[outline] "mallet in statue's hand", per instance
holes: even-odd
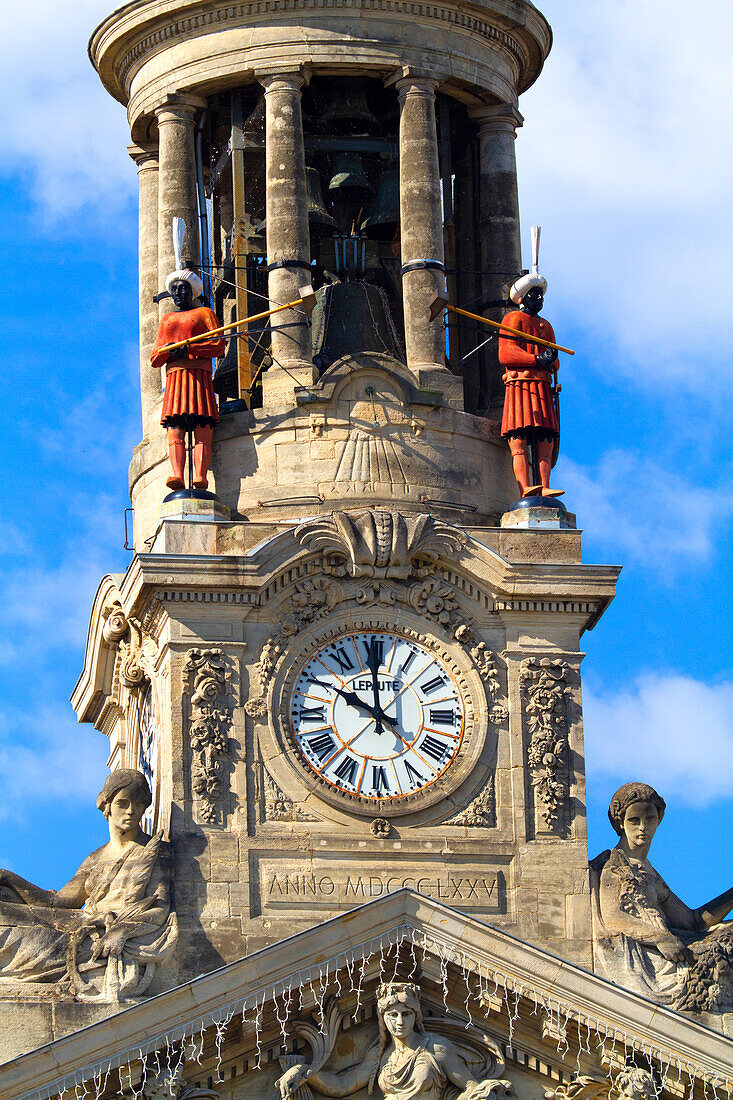
[[[268,310],[232,322],[215,329],[190,337],[184,341],[167,345],[159,350],[163,352],[169,352],[203,341],[209,341],[214,337],[230,330],[270,316],[276,313],[302,305],[310,318],[316,301],[315,294],[311,286],[307,285],[300,288],[301,297],[296,300],[274,307]]]
[[[530,336],[521,330],[509,328],[501,323],[452,305],[447,299],[438,295],[430,306],[430,321],[434,321],[444,310],[463,316],[500,330],[504,334],[520,339],[525,342],[539,345],[569,354],[574,355],[574,351],[534,335]]]

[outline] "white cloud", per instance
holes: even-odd
[[[0,783],[3,793],[0,809],[0,818],[33,812],[33,807],[51,800],[67,803],[93,801],[107,774],[105,763],[109,750],[107,738],[89,726],[78,724],[69,703],[61,706],[41,705],[35,713],[7,710],[0,718]]]
[[[56,0],[38,0],[32,4],[14,5],[12,19],[6,19],[3,30],[3,64],[0,68],[0,102],[2,106],[3,170],[29,173],[32,192],[45,215],[56,218],[90,207],[114,216],[136,191],[134,170],[125,150],[130,138],[124,108],[105,92],[87,57],[87,41],[93,28],[114,6],[107,0],[77,0],[72,4],[61,4]]]
[[[723,52],[710,49],[711,36],[726,38],[733,30],[733,9],[728,0],[707,0],[704,18],[696,18],[685,0],[627,0],[579,6],[569,0],[546,0],[541,6],[555,29],[555,44],[542,77],[521,102],[526,124],[519,137],[520,193],[526,239],[529,223],[543,223],[543,269],[550,279],[549,312],[560,309],[561,320],[598,341],[597,370],[624,374],[640,386],[660,389],[663,376],[698,392],[715,394],[732,374],[730,355],[719,350],[733,317],[730,296],[716,294],[717,274],[727,266],[727,247],[733,235],[733,208],[728,194],[733,165],[733,126],[730,113],[719,108],[733,99],[733,70]]]
[[[715,489],[692,484],[646,455],[615,448],[606,452],[595,467],[584,467],[565,457],[560,458],[553,481],[567,491],[565,499],[576,514],[589,542],[669,576],[688,563],[703,563],[711,558],[733,511],[733,503],[727,500],[728,494]]]
[[[635,780],[651,783],[668,801],[672,797],[689,805],[703,806],[717,799],[733,798],[733,681],[712,685],[675,673],[646,673],[639,676],[631,688],[613,693],[584,688],[584,721],[588,770],[596,782],[603,776],[612,777],[620,783]]]

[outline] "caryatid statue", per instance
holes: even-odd
[[[533,271],[520,277],[511,287],[510,298],[520,309],[507,313],[501,324],[527,334],[527,341],[501,333],[499,337],[499,360],[504,368],[505,397],[501,430],[510,447],[514,474],[523,497],[538,496],[550,498],[562,495],[563,490],[551,489],[549,484],[554,450],[560,435],[560,428],[554,379],[557,369],[557,351],[532,341],[533,337],[554,343],[555,337],[551,323],[539,316],[548,284],[538,272],[539,227],[532,227]],[[530,446],[532,451],[532,470],[528,455]]]
[[[198,274],[182,266],[180,255],[182,235],[174,224],[177,270],[168,275],[165,286],[176,307],[175,311],[164,315],[160,323],[157,340],[150,356],[153,368],[166,368],[166,381],[161,423],[167,430],[171,473],[165,484],[174,491],[183,489],[186,454],[185,433],[193,432],[195,442],[193,458],[194,470],[193,489],[207,490],[213,429],[219,418],[213,383],[212,359],[223,355],[225,343],[221,337],[182,345],[169,352],[166,348],[220,328],[215,312],[204,306],[194,307],[194,300],[200,298],[203,292],[203,284]]]

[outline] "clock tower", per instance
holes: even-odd
[[[72,700],[78,715],[110,738],[110,769],[140,769],[153,789],[147,824],[170,840],[178,944],[171,960],[156,970],[151,992],[176,985],[404,887],[591,969],[591,947],[580,677],[581,641],[613,597],[617,569],[584,564],[573,514],[538,497],[533,508],[517,507],[510,451],[501,436],[502,370],[488,332],[430,314],[437,295],[501,319],[510,286],[522,272],[514,150],[520,93],[536,79],[551,45],[551,29],[526,0],[430,6],[362,0],[353,8],[310,0],[302,4],[135,0],[108,17],[91,37],[90,55],[108,91],[127,107],[140,186],[140,317],[142,437],[129,466],[135,553],[125,575],[104,577],[94,603],[84,667]],[[160,374],[149,363],[176,258],[201,281],[203,300],[234,333],[214,370],[219,419],[214,432],[209,490],[169,492]],[[300,300],[306,283],[316,291],[312,318]],[[181,255],[174,256],[173,224],[186,226]]]

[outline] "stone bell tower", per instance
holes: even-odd
[[[550,26],[528,0],[330,3],[325,0],[133,0],[104,20],[91,39],[90,54],[106,88],[127,108],[140,184],[140,333],[143,436],[129,467],[136,553],[125,576],[104,578],[93,609],[85,665],[72,701],[79,716],[110,736],[110,768],[141,767],[154,789],[149,828],[165,830],[172,842],[179,945],[171,971],[160,969],[151,990],[188,979],[404,885],[591,967],[579,641],[612,600],[617,569],[583,564],[572,518],[530,526],[501,524],[517,493],[498,423],[502,377],[492,345],[469,355],[486,334],[428,317],[436,294],[500,318],[508,284],[522,271],[514,143],[520,93],[536,80],[551,44]],[[186,220],[185,263],[202,274],[205,299],[226,323],[296,300],[309,281],[318,295],[312,319],[296,304],[230,341],[214,375],[221,416],[214,435],[213,500],[166,498],[166,436],[160,426],[161,382],[149,359],[166,300],[156,301],[173,266],[172,218]]]

